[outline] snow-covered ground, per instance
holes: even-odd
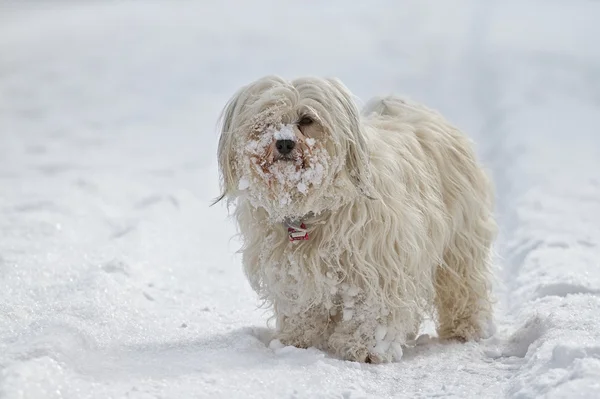
[[[2,2],[0,10],[0,398],[7,398],[493,398],[597,398],[600,394],[600,28],[600,2],[587,0],[503,1],[268,1],[101,1]],[[406,349],[402,362],[386,365],[364,365],[336,360],[316,350],[270,349],[266,313],[260,308],[242,273],[232,223],[223,207],[207,205],[218,194],[216,164],[217,117],[224,103],[238,86],[271,72],[288,77],[310,74],[339,76],[360,98],[391,92],[407,94],[438,109],[475,139],[478,151],[496,182],[498,215],[502,231],[498,241],[497,335],[480,343],[446,344],[424,336],[416,347]]]

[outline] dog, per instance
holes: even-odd
[[[274,340],[300,348],[315,347],[343,360],[371,363],[400,361],[404,348],[417,337],[422,322],[427,316],[435,321],[439,339],[477,340],[490,335],[493,324],[491,254],[497,228],[493,215],[494,195],[491,180],[476,159],[472,142],[438,113],[414,101],[393,96],[374,98],[360,111],[349,89],[337,78],[303,77],[289,82],[278,76],[266,76],[240,88],[224,107],[221,117],[218,156],[221,192],[215,203],[222,200],[235,205],[234,215],[243,244],[240,250],[246,278],[261,300],[275,312],[276,328]]]

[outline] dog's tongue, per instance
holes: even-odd
[[[307,240],[309,239],[308,233],[306,230],[306,225],[300,221],[300,224],[287,221],[284,223],[288,229],[288,233],[290,241],[294,241]]]

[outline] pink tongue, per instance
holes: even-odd
[[[300,223],[300,229],[298,229],[292,226],[288,226],[288,234],[291,242],[292,241],[307,240],[309,239],[308,232],[305,231],[306,227],[304,223]]]

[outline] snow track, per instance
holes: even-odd
[[[355,3],[209,2],[180,1],[140,2],[0,2],[0,398],[405,398],[428,397],[469,398],[595,398],[600,388],[600,53],[597,44],[600,3],[588,1],[460,1],[449,3],[423,1]],[[310,74],[339,76],[360,98],[391,92],[407,94],[440,110],[475,139],[479,153],[496,181],[501,234],[498,241],[497,334],[485,342],[460,344],[437,342],[428,324],[416,347],[405,349],[402,362],[379,366],[337,361],[318,351],[268,345],[271,333],[239,266],[234,227],[223,208],[207,206],[217,193],[215,124],[221,108],[239,85],[271,72],[288,77]]]

